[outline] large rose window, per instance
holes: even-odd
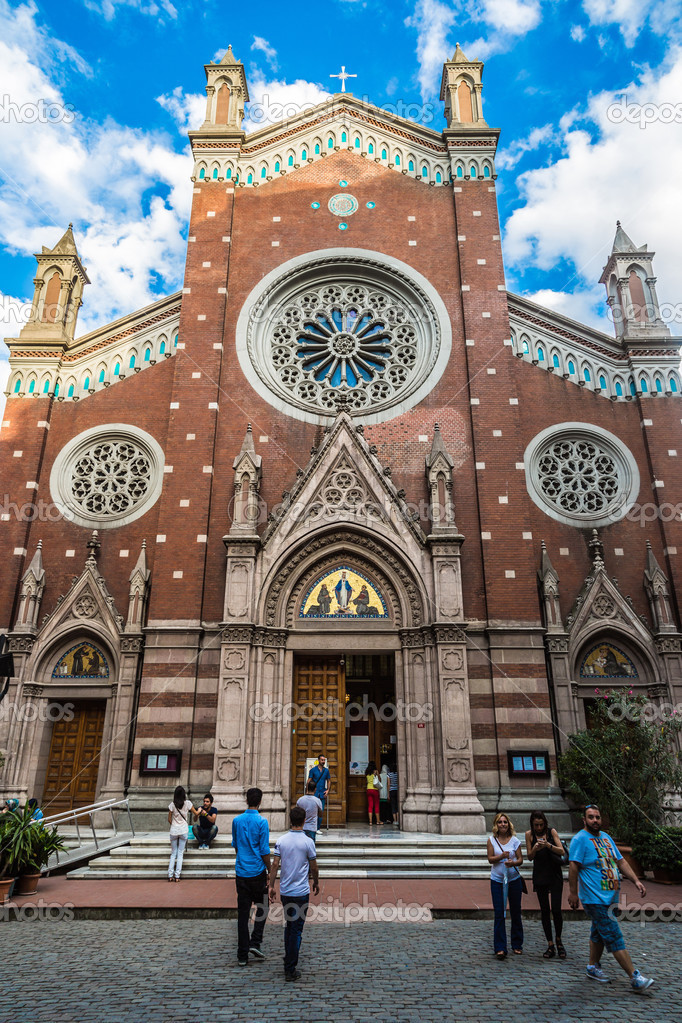
[[[335,414],[340,404],[351,413],[376,422],[415,404],[435,383],[442,372],[450,349],[449,323],[443,330],[440,300],[426,280],[402,264],[384,265],[377,260],[336,254],[326,258],[311,258],[292,272],[271,274],[250,296],[239,319],[237,344],[241,365],[253,386],[277,407],[309,421],[320,421]]]

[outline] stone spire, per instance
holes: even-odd
[[[668,579],[661,568],[654,554],[650,541],[647,539],[647,556],[644,574],[644,585],[649,603],[655,633],[677,631],[672,612]]]
[[[259,493],[260,489],[262,458],[256,454],[251,426],[249,422],[240,452],[235,458],[233,464],[234,474],[234,494],[232,512],[232,521],[229,532],[230,536],[241,535],[253,536],[257,534],[256,526],[259,520]]]
[[[541,543],[541,564],[538,571],[538,575],[545,613],[545,624],[548,632],[562,632],[564,628],[561,616],[559,597],[559,577],[550,560],[544,540]]]
[[[19,335],[22,346],[36,342],[42,348],[53,343],[62,350],[74,341],[78,312],[81,305],[84,286],[90,282],[77,250],[73,232],[73,225],[69,224],[67,229],[53,248],[43,246],[41,252],[34,254],[38,265],[34,285],[34,296],[29,319]]]
[[[610,257],[601,275],[600,282],[604,284],[607,292],[607,303],[611,310],[617,337],[627,344],[632,341],[641,349],[642,343],[651,342],[657,347],[669,343],[670,331],[662,320],[655,286],[656,280],[653,271],[653,258],[656,253],[648,251],[647,244],[637,247],[623,228],[618,220]]]
[[[437,422],[434,426],[434,434],[430,453],[426,460],[426,475],[429,487],[432,530],[434,534],[445,532],[457,534],[453,496],[453,473],[454,461],[447,450]]]

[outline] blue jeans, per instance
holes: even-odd
[[[316,844],[316,831],[308,830],[304,830],[304,834],[307,836]]]
[[[322,794],[314,793],[320,800],[322,804],[322,810],[318,812],[318,829],[322,828],[323,817],[323,813],[325,808],[326,802],[326,797]]]
[[[171,852],[168,870],[168,876],[179,878],[181,873],[183,861],[184,852],[188,839],[188,835],[170,835]]]
[[[298,961],[303,929],[309,906],[309,896],[291,896],[281,895],[281,899],[286,923],[284,939],[285,952],[284,957],[284,973],[291,973],[295,971]]]
[[[520,877],[508,882],[508,900],[511,919],[511,941],[512,949],[522,949],[523,943],[523,927],[521,914],[522,882]],[[491,892],[494,911],[494,949],[496,953],[500,951],[507,952],[507,938],[504,914],[504,883],[491,880]]]
[[[218,828],[217,825],[210,825],[206,828],[196,822],[193,826],[194,835],[199,845],[205,844],[210,847],[211,842],[214,840],[218,832]]]

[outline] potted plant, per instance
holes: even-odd
[[[50,856],[57,851],[61,851],[65,848],[63,839],[58,835],[56,828],[47,828],[39,821],[33,820],[33,808],[26,804],[21,816],[21,825],[14,832],[11,844],[13,859],[13,869],[17,876],[14,892],[15,897],[32,895],[36,893],[42,870],[46,866]]]
[[[658,829],[649,829],[640,833],[633,842],[633,850],[640,859],[646,869],[653,871],[654,880],[666,884],[673,884],[682,883],[682,827],[663,827]]]
[[[676,739],[682,727],[682,716],[658,712],[653,716],[651,703],[644,695],[634,695],[632,689],[595,690],[596,705],[590,728],[569,736],[569,746],[559,758],[559,779],[568,799],[577,807],[595,802],[601,809],[605,824],[624,854],[639,833],[663,822],[666,792],[682,789],[682,762]]]
[[[12,847],[12,838],[15,831],[19,828],[21,818],[18,812],[10,810],[0,815],[0,904],[7,902],[15,881],[16,873],[14,869],[14,861]]]
[[[55,829],[48,829],[39,822],[33,820],[33,808],[26,805],[22,811],[4,815],[4,820],[1,834],[4,865],[0,870],[0,879],[4,868],[5,876],[17,879],[14,890],[14,896],[25,896],[35,894],[42,870],[47,863],[51,854],[64,849],[64,842]]]

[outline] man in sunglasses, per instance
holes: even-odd
[[[588,978],[607,984],[609,979],[601,968],[601,957],[605,948],[612,953],[619,965],[629,976],[632,989],[640,994],[655,982],[635,969],[630,956],[625,947],[625,941],[614,912],[618,904],[621,874],[633,882],[642,898],[646,893],[645,887],[625,860],[610,835],[601,830],[601,813],[599,807],[593,804],[585,807],[583,821],[585,827],[572,838],[569,853],[569,905],[576,911],[581,900],[585,912],[592,922],[589,961],[586,970]]]

